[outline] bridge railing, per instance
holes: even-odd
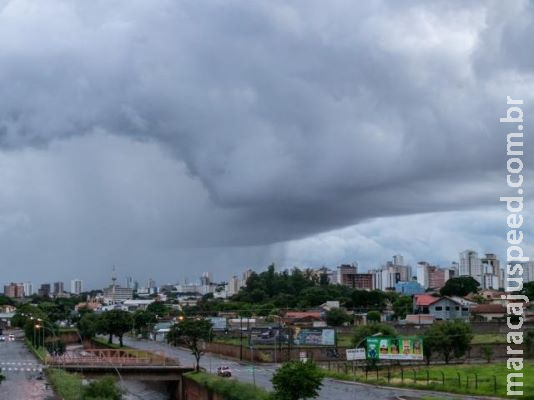
[[[67,352],[60,356],[48,356],[47,363],[51,365],[96,365],[125,366],[130,365],[163,366],[170,364],[177,364],[171,362],[166,358],[164,353],[159,351],[155,352],[149,352],[141,350],[125,349],[127,350],[109,349],[89,349],[84,351],[74,352]]]

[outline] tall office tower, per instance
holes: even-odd
[[[247,285],[246,284],[248,280],[249,277],[253,274],[253,270],[251,269],[247,269],[242,275],[241,286],[239,287],[243,287]]]
[[[55,295],[60,294],[62,294],[64,291],[64,283],[60,281],[56,282],[54,282],[53,287],[53,292]]]
[[[46,297],[50,296],[51,290],[51,285],[48,283],[44,284],[41,284],[40,288],[38,290],[38,295],[41,296]]]
[[[503,288],[503,282],[501,282],[500,266],[500,262],[496,255],[491,253],[486,253],[484,257],[480,259],[482,272],[485,278],[484,287],[489,288],[486,284],[492,284],[492,288],[496,289]]]
[[[428,289],[429,287],[429,273],[428,269],[430,265],[426,262],[425,261],[421,261],[417,263],[416,270],[416,275],[417,281],[423,288]]]
[[[234,295],[238,293],[240,288],[241,287],[239,278],[236,276],[234,276],[229,280],[228,285],[228,295],[229,297]]]
[[[404,258],[403,256],[399,254],[400,255],[394,255],[393,258],[393,263],[394,265],[398,265],[402,266],[405,265],[404,262]]]
[[[126,288],[132,288],[133,286],[133,278],[131,276],[127,276],[125,282],[126,280]]]
[[[523,268],[523,274],[521,275],[523,278],[523,283],[531,282],[534,281],[534,261],[530,261],[526,262],[522,262],[518,263],[521,264]]]
[[[72,279],[70,285],[70,293],[77,295],[79,295],[83,290],[83,285],[82,280],[78,279]]]
[[[461,251],[460,255],[459,276],[470,276],[474,278],[478,282],[482,285],[482,276],[481,265],[478,253],[472,250],[466,250],[462,252]]]
[[[200,279],[201,283],[201,286],[206,286],[210,285],[213,281],[212,274],[211,272],[203,272]]]
[[[23,284],[24,292],[24,296],[28,297],[33,295],[33,287],[32,282],[24,282]]]

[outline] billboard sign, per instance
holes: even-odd
[[[226,330],[227,328],[227,321],[225,317],[209,317],[208,319],[212,324],[212,329],[215,330]]]
[[[293,339],[294,345],[313,346],[335,346],[335,330],[328,328],[296,328],[294,334]]]
[[[362,360],[366,359],[366,352],[364,348],[358,348],[354,349],[346,349],[346,357],[347,361]]]
[[[381,360],[423,360],[423,338],[415,336],[409,337],[378,337],[371,337],[367,338],[367,358]]]
[[[268,327],[264,328],[251,328],[249,335],[249,343],[252,345],[265,344],[269,344],[282,343],[287,342],[288,335],[287,330],[277,327]]]

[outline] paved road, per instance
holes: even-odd
[[[325,378],[319,398],[323,400],[380,400],[395,399],[399,396],[419,399],[424,396],[432,396],[450,400],[454,399],[471,400],[476,400],[478,397],[463,397],[459,395],[450,396],[440,393],[427,391],[407,390],[395,388],[384,388],[371,385],[342,382]],[[251,383],[255,380],[255,384],[269,390],[272,389],[271,378],[278,365],[274,364],[261,364],[253,365],[223,358],[213,354],[207,354],[201,358],[201,366],[208,371],[214,372],[219,365],[227,365],[232,369],[234,377],[238,380]],[[179,359],[181,365],[194,365],[194,358],[190,352],[186,350],[169,346],[165,343],[125,338],[125,345],[136,348],[155,351],[163,351],[167,357]]]
[[[10,333],[15,333],[16,337],[15,341],[0,342],[0,367],[6,379],[0,386],[0,399],[48,400],[57,399],[51,389],[46,387],[46,379],[38,380],[37,378],[42,370],[42,366],[38,359],[30,352],[24,344],[21,332],[15,332],[3,331],[6,336]]]

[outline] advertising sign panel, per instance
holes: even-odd
[[[328,328],[296,328],[294,335],[294,344],[297,345],[322,346],[335,346],[335,330]]]
[[[366,359],[366,352],[364,348],[357,348],[355,349],[347,349],[346,352],[346,357],[347,361],[362,360]]]
[[[212,324],[213,331],[214,330],[223,330],[227,329],[227,322],[226,318],[222,317],[210,317],[208,318]]]
[[[287,329],[268,327],[266,328],[251,328],[249,336],[249,343],[253,345],[264,344],[284,343],[287,342],[288,333]]]
[[[423,360],[423,342],[422,338],[413,336],[414,337],[371,337],[367,338],[367,358],[382,360]]]

